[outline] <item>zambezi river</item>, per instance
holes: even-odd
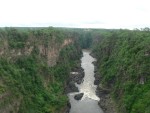
[[[70,100],[71,106],[70,113],[103,113],[102,109],[98,106],[98,101],[100,100],[99,97],[96,96],[95,91],[97,87],[98,86],[94,85],[94,79],[95,81],[94,72],[94,66],[92,62],[96,60],[97,59],[93,58],[90,54],[90,51],[88,50],[83,50],[83,57],[81,59],[81,65],[84,70],[85,75],[84,77],[84,81],[79,85],[76,84],[77,88],[78,86],[79,92],[75,93],[69,93],[68,95]],[[81,100],[76,100],[75,101],[74,96],[79,93],[84,93],[84,94]]]

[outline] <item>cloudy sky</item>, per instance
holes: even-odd
[[[150,27],[150,1],[148,0],[0,0],[0,25],[1,27],[20,26],[25,26],[27,27],[32,26],[37,27],[41,26],[68,27],[72,27],[93,28],[127,28],[132,29],[137,28]]]

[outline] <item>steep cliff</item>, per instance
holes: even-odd
[[[0,30],[0,112],[3,113],[11,113],[9,112],[15,113],[19,112],[20,113],[53,113],[62,112],[62,109],[66,106],[68,101],[63,88],[64,86],[71,67],[75,65],[75,61],[80,58],[80,48],[76,44],[75,37],[72,32],[64,31],[60,29],[54,28],[27,29],[27,28],[23,29],[19,28],[4,28]],[[72,55],[76,55],[76,59],[73,59]],[[67,60],[61,60],[65,58]],[[65,54],[62,52],[66,52]]]
[[[7,29],[9,30],[1,30],[1,39],[0,50],[0,54],[1,56],[5,56],[11,59],[16,58],[22,56],[26,56],[30,55],[33,51],[35,48],[40,53],[38,54],[42,57],[45,57],[49,66],[51,66],[55,65],[59,55],[60,50],[64,47],[74,42],[72,38],[67,36],[67,35],[62,37],[65,37],[59,41],[59,38],[55,36],[54,35],[52,31],[51,32],[51,28],[48,33],[44,33],[44,29],[40,30],[30,31],[26,32],[22,31],[17,31],[17,29],[9,28]],[[35,32],[40,32],[42,33],[37,36],[35,35],[38,35],[33,32]],[[58,33],[57,35],[59,35]],[[65,35],[64,33],[63,35]],[[48,35],[50,36],[47,36]]]
[[[112,30],[104,32],[103,32],[95,43],[95,48],[94,46],[93,52],[96,56],[98,61],[97,67],[98,66],[99,77],[101,82],[100,81],[99,90],[99,94],[101,97],[101,105],[103,106],[107,113],[107,109],[109,109],[109,104],[107,104],[108,94],[109,93],[111,98],[115,101],[116,104],[118,109],[118,113],[149,113],[150,111],[150,102],[149,104],[150,96],[150,62],[150,33],[149,31],[145,31],[133,30],[134,31],[126,30]]]

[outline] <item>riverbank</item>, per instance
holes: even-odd
[[[97,85],[96,94],[100,99],[100,101],[98,103],[99,107],[103,109],[102,110],[105,112],[103,113],[117,113],[116,107],[114,102],[112,98],[111,99],[110,91],[111,93],[110,89],[105,88],[101,85],[103,84],[100,84],[101,80],[101,77],[98,71],[97,66],[97,62],[95,61],[93,62],[95,71],[94,70],[95,74],[94,76],[95,78],[94,85]],[[91,55],[94,57],[94,56],[92,53]]]
[[[79,92],[79,90],[76,86],[75,84],[78,83],[76,84],[81,84],[83,81],[84,75],[84,71],[82,67],[81,66],[81,61],[78,61],[77,66],[71,70],[70,75],[68,79],[66,84],[65,91],[66,94],[74,92]]]
[[[66,96],[68,93],[79,92],[79,90],[75,84],[81,84],[83,81],[84,75],[84,71],[82,67],[81,66],[81,61],[80,59],[77,63],[76,67],[75,67],[72,69],[71,70],[70,74],[65,86],[65,92]],[[70,109],[71,109],[71,105],[69,101],[68,102],[64,111],[64,113],[69,113]]]

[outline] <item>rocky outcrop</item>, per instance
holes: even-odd
[[[65,39],[62,44],[53,43],[53,45],[51,41],[48,45],[48,47],[42,46],[40,47],[39,45],[40,54],[46,57],[47,57],[47,62],[49,66],[54,66],[56,63],[58,59],[60,50],[64,47],[74,42],[73,41],[72,39],[68,38],[69,39]]]
[[[18,113],[19,108],[21,103],[22,98],[21,97],[15,98],[14,98],[10,92],[6,92],[0,95],[0,106],[1,104],[0,109],[0,113],[12,113],[10,112],[14,113]]]
[[[71,105],[69,101],[68,101],[66,107],[62,109],[64,110],[60,110],[62,111],[59,113],[69,113],[71,108]]]
[[[92,62],[94,66],[94,71],[95,75],[94,73],[95,80],[94,81],[94,85],[99,85],[100,83],[100,76],[98,72],[97,66],[97,62],[95,61],[93,62]],[[91,54],[93,57],[95,56]]]
[[[47,40],[47,42],[43,39],[41,38],[40,40],[35,37],[31,37],[25,42],[25,46],[22,48],[13,48],[9,47],[8,39],[7,38],[5,39],[0,40],[2,41],[0,47],[0,56],[6,56],[10,59],[16,59],[17,57],[29,55],[36,49],[38,49],[39,53],[39,56],[43,57],[47,59],[47,64],[50,66],[54,66],[56,63],[58,59],[60,50],[66,46],[72,43],[73,43],[73,39],[69,38],[63,39],[65,40],[61,43],[57,43],[55,39],[49,40]]]
[[[84,93],[78,93],[80,94],[76,94],[74,97],[74,99],[79,100],[81,100],[82,96],[83,98]]]
[[[67,93],[74,92],[79,92],[79,91],[74,82],[73,81],[69,81],[68,80],[67,85],[65,89],[66,94]]]
[[[65,88],[65,92],[68,93],[75,92],[79,92],[78,88],[76,87],[75,83],[80,84],[83,82],[84,75],[84,71],[81,66],[80,63],[80,61],[77,66],[73,69],[72,68],[72,72],[70,72],[70,75],[67,81],[66,87]]]
[[[101,98],[99,102],[98,103],[99,106],[103,109],[104,113],[117,113],[115,104],[110,95],[108,94],[104,94],[106,95],[101,96]]]
[[[105,88],[100,84],[97,88],[96,94],[100,97],[104,97],[102,96],[106,95],[110,93],[110,89]]]
[[[74,71],[70,73],[70,75],[69,79],[77,83],[77,84],[81,84],[83,81],[84,75],[84,71],[80,66],[79,68],[77,67],[72,70]]]
[[[38,45],[40,55],[46,57],[47,59],[47,64],[50,66],[54,66],[56,63],[58,59],[60,50],[64,47],[74,42],[73,41],[73,40],[69,38],[67,39],[65,39],[62,44],[55,43],[55,39],[54,42],[48,42],[48,45],[46,46],[42,44],[43,45]]]
[[[100,96],[100,101],[98,103],[99,106],[103,109],[104,113],[117,113],[116,108],[116,106],[113,100],[110,95],[110,89],[105,88],[100,85],[97,87],[96,94],[99,98]]]

